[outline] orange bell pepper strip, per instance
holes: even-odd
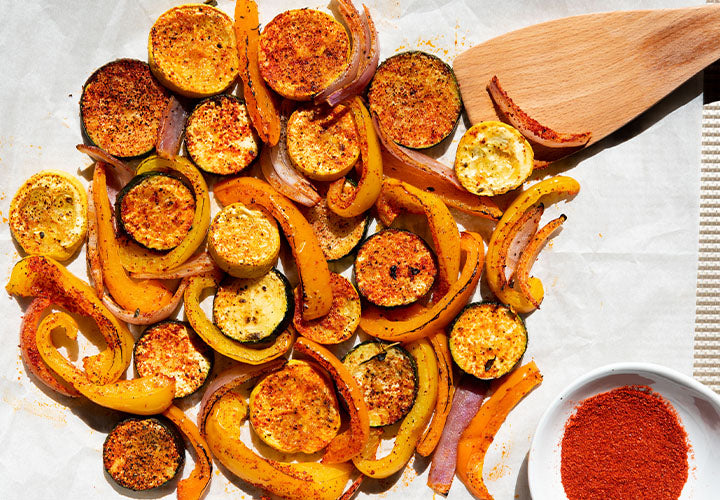
[[[235,7],[234,31],[236,36],[240,63],[239,74],[243,84],[243,94],[251,120],[262,141],[271,146],[278,144],[281,132],[281,122],[274,99],[271,92],[266,86],[260,73],[258,60],[259,30],[259,20],[257,4],[252,0],[237,0]]]
[[[92,194],[96,212],[97,222],[98,249],[104,284],[117,304],[126,310],[134,311],[138,314],[145,313],[150,313],[168,304],[172,298],[173,294],[160,280],[148,280],[136,281],[129,277],[121,262],[119,249],[112,221],[112,210],[107,194],[106,165],[99,161],[94,168]]]
[[[361,157],[356,166],[360,177],[355,187],[344,178],[338,179],[330,185],[327,195],[327,202],[329,209],[342,217],[354,217],[360,215],[370,209],[375,203],[381,191],[383,182],[383,166],[379,140],[376,134],[372,119],[360,97],[355,97],[349,102],[357,129],[361,153]]]
[[[192,188],[195,199],[195,211],[191,228],[183,240],[178,246],[166,253],[161,254],[155,253],[141,247],[133,242],[124,239],[118,241],[121,261],[126,270],[138,274],[162,274],[173,270],[190,259],[204,242],[210,223],[210,202],[207,184],[202,174],[188,159],[179,156],[172,159],[167,159],[156,156],[150,156],[141,162],[136,171],[137,175],[149,172],[158,171],[178,174],[188,181]]]
[[[327,349],[311,340],[300,337],[296,342],[294,347],[296,351],[312,358],[316,361],[329,373],[335,384],[341,397],[346,404],[350,418],[350,424],[348,429],[334,438],[329,444],[321,462],[330,464],[345,462],[360,454],[364,449],[369,438],[370,431],[368,410],[361,389],[351,374],[338,358]]]
[[[398,209],[411,213],[425,215],[428,223],[438,261],[438,284],[436,295],[443,296],[453,283],[457,281],[460,267],[461,253],[460,234],[454,219],[447,207],[440,198],[432,193],[425,192],[411,185],[392,178],[385,178],[380,196],[376,205],[388,204],[396,210],[387,210],[377,209],[381,220],[387,227],[392,223]]]
[[[73,275],[62,265],[50,258],[43,256],[29,256],[17,263],[13,268],[10,279],[6,287],[8,293],[26,297],[36,297],[45,298],[71,312],[93,319],[107,344],[106,349],[97,355],[85,358],[83,362],[88,377],[93,383],[106,384],[118,380],[130,364],[134,340],[127,328],[112,315],[97,297],[94,291],[89,285]]]
[[[458,476],[476,498],[484,500],[493,500],[484,483],[482,474],[485,455],[497,432],[509,413],[517,404],[524,397],[542,381],[542,376],[534,362],[530,362],[507,375],[496,382],[495,390],[490,398],[483,404],[462,435],[458,445],[457,465],[456,470]]]
[[[277,221],[281,227],[293,253],[301,283],[303,309],[301,314],[306,321],[326,315],[331,310],[333,297],[330,283],[330,272],[322,250],[312,227],[293,203],[264,181],[249,177],[238,177],[221,182],[215,186],[214,193],[221,204],[226,205],[237,202],[247,205],[259,205],[269,212]]]
[[[75,389],[94,403],[112,409],[140,415],[152,415],[161,412],[171,404],[175,393],[175,380],[165,375],[156,375],[130,380],[124,380],[104,385],[98,385],[91,382],[86,375],[64,358],[52,343],[52,331],[57,328],[62,328],[71,340],[76,339],[78,327],[74,319],[66,313],[59,312],[47,316],[38,327],[36,338],[39,352],[45,362],[63,379],[71,384]]]
[[[531,186],[517,197],[506,211],[493,232],[488,246],[486,262],[486,279],[492,291],[500,301],[509,306],[519,313],[527,313],[532,311],[536,308],[535,303],[539,304],[543,300],[544,291],[541,281],[537,278],[533,277],[528,280],[527,284],[534,301],[528,300],[519,289],[508,286],[503,286],[505,269],[502,254],[503,243],[508,237],[515,222],[522,217],[525,212],[542,200],[546,201],[549,195],[560,196],[573,196],[579,192],[580,187],[577,181],[567,176],[557,176],[545,180]]]
[[[170,420],[171,420],[185,437],[192,447],[195,453],[195,466],[189,477],[179,481],[177,487],[177,496],[178,500],[199,500],[203,493],[206,489],[210,481],[212,472],[212,460],[207,442],[205,440],[200,433],[196,425],[187,417],[183,411],[171,404],[162,414]]]
[[[403,419],[399,429],[391,452],[386,456],[380,459],[366,458],[362,456],[354,457],[353,462],[356,468],[369,477],[378,478],[385,478],[403,469],[412,456],[426,426],[430,420],[436,402],[438,386],[438,378],[437,365],[433,351],[426,339],[420,339],[408,345],[408,351],[416,360],[418,379],[418,391],[413,405],[409,412]]]
[[[468,302],[478,284],[482,271],[484,252],[483,238],[473,232],[464,232],[461,236],[461,249],[465,255],[465,261],[459,278],[450,288],[447,293],[434,304],[429,307],[418,306],[413,308],[413,313],[404,319],[394,319],[392,313],[370,305],[363,308],[360,324],[360,328],[368,334],[384,340],[393,341],[407,342],[428,336],[448,325]]]

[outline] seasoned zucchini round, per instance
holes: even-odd
[[[364,239],[369,225],[369,216],[365,214],[348,218],[342,217],[336,214],[329,208],[326,198],[322,198],[320,202],[311,207],[300,207],[301,211],[313,228],[326,260],[333,261],[341,259],[352,253]]]
[[[342,74],[348,63],[350,42],[347,33],[342,25],[326,13],[310,9],[296,9],[280,13],[266,25],[259,39],[259,63],[261,75],[271,88],[285,98],[302,101],[310,100],[317,94],[324,90]]]
[[[437,267],[433,253],[424,241],[417,235],[408,231],[395,229],[386,229],[373,235],[364,242],[358,251],[354,266],[355,279],[360,295],[373,304],[383,307],[394,307],[408,305],[417,301],[429,292],[434,282],[437,272]]]
[[[302,316],[302,299],[300,286],[295,289],[295,310],[293,320],[293,325],[299,334],[316,342],[324,344],[335,344],[345,341],[351,337],[359,325],[361,313],[361,302],[357,291],[350,281],[338,274],[331,273],[330,285],[332,290],[333,298],[331,309],[325,316],[312,320],[305,320]]]
[[[412,408],[418,388],[417,371],[414,358],[403,348],[398,344],[390,344],[378,341],[368,341],[358,345],[345,356],[342,361],[362,390],[368,409],[371,428],[390,425],[398,421]]]
[[[153,171],[134,177],[118,194],[115,207],[119,228],[140,245],[151,250],[164,251],[173,249],[181,243],[191,228],[195,212],[195,199],[193,191],[186,183],[174,176],[161,172]]]
[[[88,226],[87,211],[87,197],[85,189],[76,178],[62,171],[46,170],[31,176],[20,188],[14,196],[10,204],[9,221],[10,228],[15,239],[25,252],[32,255],[43,255],[62,261],[69,259],[84,242]]]
[[[175,398],[181,398],[193,393],[199,389],[207,379],[212,368],[214,357],[214,351],[200,339],[189,324],[174,320],[167,320],[148,327],[134,345],[134,364],[138,375],[142,377],[163,374],[175,379]]]
[[[148,153],[155,147],[161,118],[170,97],[169,92],[156,80],[147,64],[141,61],[132,59],[121,59],[109,63],[95,71],[84,85],[80,105],[82,126],[88,138],[96,145],[112,155],[125,158],[139,156]]]
[[[261,208],[248,208],[241,203],[233,203],[223,208],[215,217],[210,226],[207,238],[208,250],[218,266],[232,276],[244,278],[256,278],[264,275],[274,266],[277,261],[280,249],[280,235],[274,218],[269,215]]]
[[[162,14],[156,21],[150,30],[148,46],[148,61],[155,76],[169,89],[185,96],[195,98],[208,97],[222,92],[232,84],[238,74],[239,64],[238,54],[232,19],[219,9],[203,4],[188,4],[174,7]]]
[[[257,384],[251,393],[249,418],[254,430],[263,441],[273,448],[286,453],[302,452],[313,453],[322,449],[337,435],[341,421],[334,386],[327,376],[316,366],[305,361],[290,360],[284,368],[268,375]]]
[[[510,125],[496,121],[487,121],[476,124],[466,131],[458,145],[455,161],[455,172],[463,187],[474,194],[488,196],[503,194],[520,186],[532,173],[534,156],[532,148],[522,134]]]
[[[430,147],[439,143],[453,131],[459,119],[462,109],[462,104],[460,90],[451,67],[435,56],[417,51],[394,55],[383,62],[378,68],[369,87],[368,99],[371,112],[376,115],[380,125],[394,141],[401,145],[417,149]]]
[[[287,147],[288,153],[295,167],[311,179],[322,181],[336,180],[349,172],[355,164],[360,154],[359,138],[352,111],[347,106],[339,105],[332,108],[321,106],[314,106],[299,108],[292,113],[287,123]]]
[[[237,341],[252,343],[268,340],[272,336],[280,333],[286,329],[292,317],[294,309],[293,291],[286,277],[278,269],[273,269],[260,278],[226,278],[219,286],[213,302],[213,321],[223,334]]]
[[[200,169],[210,173],[224,175],[239,173],[251,164],[259,154],[260,142],[252,126],[246,105],[236,97],[224,94],[209,98],[199,103],[193,110],[188,118],[185,133],[185,144],[190,157]]]
[[[452,322],[449,338],[449,345],[452,357],[456,363],[463,371],[481,379],[494,379],[509,373],[521,359],[527,347],[527,331],[523,320],[511,309],[501,304],[488,302],[468,304]]]
[[[148,418],[130,418],[120,422],[110,432],[103,443],[103,465],[110,477],[120,486],[133,490],[147,490],[163,485],[177,474],[184,461],[184,446],[181,437],[171,422],[160,416]]]

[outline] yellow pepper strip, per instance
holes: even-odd
[[[200,306],[200,298],[204,290],[211,288],[217,288],[218,284],[214,278],[208,275],[192,276],[184,295],[184,303],[185,313],[192,327],[205,342],[217,352],[234,360],[253,365],[261,364],[281,356],[293,346],[294,336],[292,331],[288,330],[278,335],[271,345],[261,349],[251,348],[226,336],[209,320]]]
[[[178,482],[177,489],[177,496],[178,500],[199,500],[209,483],[211,478],[212,470],[212,460],[207,442],[201,435],[196,425],[187,417],[183,411],[171,404],[162,414],[170,420],[171,420],[185,437],[192,447],[195,453],[195,466],[189,477]]]
[[[484,250],[482,238],[477,234],[470,232],[464,232],[461,236],[461,248],[465,255],[465,261],[458,281],[453,284],[445,295],[428,309],[420,306],[413,309],[414,313],[407,318],[396,320],[390,318],[394,315],[371,305],[363,308],[360,324],[360,328],[368,334],[385,340],[407,342],[421,338],[432,334],[438,330],[446,327],[465,306],[474,292],[480,278],[483,264]]]
[[[454,219],[447,207],[439,197],[431,193],[425,192],[411,185],[392,178],[385,178],[378,205],[387,204],[410,213],[426,215],[438,261],[438,272],[439,284],[436,295],[441,296],[445,294],[453,283],[457,281],[460,267],[461,253],[460,234]],[[378,210],[382,223],[388,226],[393,222],[388,215],[398,213],[394,211]]]
[[[303,297],[302,303],[303,307],[302,316],[306,321],[326,315],[331,309],[333,296],[330,284],[330,272],[322,250],[312,227],[291,201],[262,180],[249,177],[238,177],[221,182],[215,186],[214,192],[220,203],[226,205],[237,202],[247,205],[259,205],[268,211],[277,221],[282,228],[293,254],[300,278]]]
[[[535,305],[518,290],[508,286],[502,287],[503,280],[502,276],[505,270],[501,262],[501,248],[515,222],[522,217],[524,213],[548,195],[561,195],[572,196],[579,192],[580,187],[577,181],[567,176],[557,176],[545,180],[533,185],[517,197],[506,211],[494,230],[488,245],[486,264],[486,279],[492,291],[500,301],[509,306],[519,313],[527,313],[536,309]],[[528,280],[528,286],[535,303],[539,304],[543,300],[544,290],[540,280],[534,277]]]
[[[106,349],[97,355],[85,358],[83,362],[88,377],[93,383],[106,384],[118,380],[130,364],[134,340],[127,328],[112,315],[97,297],[90,286],[69,272],[64,266],[45,256],[29,256],[17,263],[13,268],[10,279],[6,287],[8,293],[26,297],[37,297],[46,298],[71,312],[88,317],[94,320],[107,345]]]
[[[74,319],[66,313],[59,312],[47,316],[39,325],[36,336],[38,349],[44,361],[63,379],[71,384],[81,394],[97,404],[112,409],[140,415],[150,415],[159,413],[171,405],[175,392],[175,380],[165,375],[158,375],[129,380],[125,380],[105,385],[97,385],[92,383],[85,374],[64,358],[52,343],[51,333],[56,328],[62,328],[71,340],[76,340],[78,327]]]
[[[107,194],[106,171],[106,164],[99,162],[95,166],[93,177],[93,187],[92,192],[97,221],[98,250],[102,271],[104,284],[115,301],[121,307],[129,311],[135,311],[136,315],[150,313],[168,304],[174,295],[158,280],[147,280],[135,281],[129,277],[120,260],[119,248],[113,226],[112,217],[112,210]]]
[[[119,241],[120,257],[123,265],[129,272],[148,274],[161,274],[172,270],[187,261],[205,241],[205,237],[210,224],[210,201],[207,185],[202,175],[190,161],[182,157],[167,159],[156,156],[150,156],[141,162],[136,171],[138,175],[149,172],[156,171],[169,172],[179,174],[187,180],[192,187],[195,199],[196,208],[191,228],[181,243],[172,250],[164,254],[153,253],[128,240]]]
[[[457,475],[476,498],[484,500],[493,500],[486,488],[482,475],[485,455],[495,436],[508,414],[517,403],[542,381],[542,376],[534,362],[530,362],[499,380],[492,395],[482,406],[463,433],[458,445],[457,466]]]
[[[358,132],[361,152],[361,160],[356,164],[359,169],[359,179],[356,187],[347,182],[345,178],[338,179],[330,185],[327,196],[327,203],[330,210],[343,217],[354,217],[360,215],[370,209],[375,203],[382,189],[383,177],[383,166],[379,140],[376,134],[372,119],[361,98],[356,96],[350,101],[350,105]]]
[[[352,471],[352,466],[348,464],[327,465],[316,463],[283,463],[271,461],[259,456],[244,444],[241,439],[241,423],[247,418],[248,408],[246,401],[238,392],[231,390],[226,392],[212,404],[201,426],[212,454],[228,469],[244,481],[284,498],[295,499],[310,499],[335,500],[341,495]]]
[[[550,236],[563,224],[567,218],[564,214],[559,217],[549,222],[538,231],[525,248],[518,262],[514,277],[514,283],[520,290],[524,297],[528,299],[537,309],[541,306],[536,302],[529,284],[529,272],[539,253]]]
[[[428,338],[435,354],[438,365],[439,382],[438,387],[438,395],[433,418],[430,424],[425,430],[422,438],[417,447],[417,452],[421,455],[427,457],[434,451],[440,439],[446,420],[451,408],[455,390],[455,386],[452,368],[452,361],[448,343],[448,339],[444,331],[440,330]]]
[[[426,426],[430,419],[434,410],[438,391],[438,368],[432,348],[427,340],[421,339],[410,344],[407,349],[416,360],[418,377],[418,390],[414,404],[410,411],[403,419],[390,454],[380,459],[367,459],[358,456],[352,460],[356,468],[366,475],[375,478],[385,478],[401,470],[411,458]]]
[[[350,418],[350,423],[348,429],[334,438],[329,444],[321,461],[328,464],[341,463],[351,459],[362,452],[369,438],[370,431],[368,410],[361,389],[351,374],[338,358],[327,349],[311,340],[300,337],[295,344],[295,350],[314,359],[329,373],[346,405]]]

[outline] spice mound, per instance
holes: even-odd
[[[659,395],[646,386],[625,386],[589,398],[580,403],[566,424],[561,453],[561,475],[563,487],[569,500],[625,500],[677,500],[688,478],[688,448],[687,436],[673,407]]]

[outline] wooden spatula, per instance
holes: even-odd
[[[505,34],[474,47],[457,56],[453,64],[467,112],[472,123],[498,118],[486,88],[493,75],[497,76],[502,87],[517,105],[542,124],[559,132],[569,133],[592,132],[590,144],[598,141],[622,126],[657,102],[684,82],[720,57],[720,4],[689,8],[598,13],[564,18],[535,25]]]

